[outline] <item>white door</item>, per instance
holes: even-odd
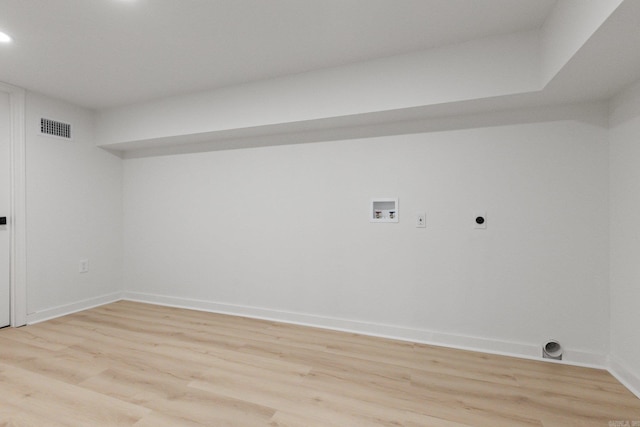
[[[10,110],[9,95],[5,92],[0,91],[0,218],[7,218],[7,225],[3,225],[0,219],[0,327],[8,326],[10,323],[10,271],[9,267],[10,263],[10,232],[9,230],[11,218],[9,218],[10,166],[10,153],[9,149],[10,139]]]

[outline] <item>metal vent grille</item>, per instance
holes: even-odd
[[[40,127],[40,133],[44,135],[48,135],[61,138],[67,139],[71,139],[71,126],[70,124],[44,118],[41,118]]]

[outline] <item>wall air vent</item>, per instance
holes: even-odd
[[[70,124],[45,118],[41,118],[40,123],[40,134],[50,136],[66,139],[71,139],[71,126]]]

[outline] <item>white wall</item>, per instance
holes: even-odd
[[[611,243],[610,255],[611,261],[611,356],[614,366],[622,378],[640,394],[640,225],[640,82],[611,101],[610,153]]]
[[[124,174],[124,283],[129,297],[403,337],[539,356],[539,346],[546,338],[558,338],[567,348],[567,360],[601,363],[608,352],[608,152],[606,127],[587,119],[500,126],[454,131],[125,160]],[[375,225],[367,220],[368,203],[372,196],[400,197],[400,223]],[[488,211],[488,230],[474,230],[472,219],[476,209]],[[414,214],[427,211],[427,229],[414,228]]]
[[[100,301],[100,297],[122,291],[122,160],[95,146],[93,112],[29,92],[26,100],[27,184],[27,313],[30,322],[65,312],[86,300]],[[73,127],[73,140],[69,141],[38,135],[40,117],[69,122]],[[79,259],[89,259],[90,271],[85,274],[78,274]]]

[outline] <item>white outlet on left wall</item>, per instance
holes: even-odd
[[[87,259],[83,259],[79,261],[79,272],[82,273],[87,273],[89,270],[89,260]]]

